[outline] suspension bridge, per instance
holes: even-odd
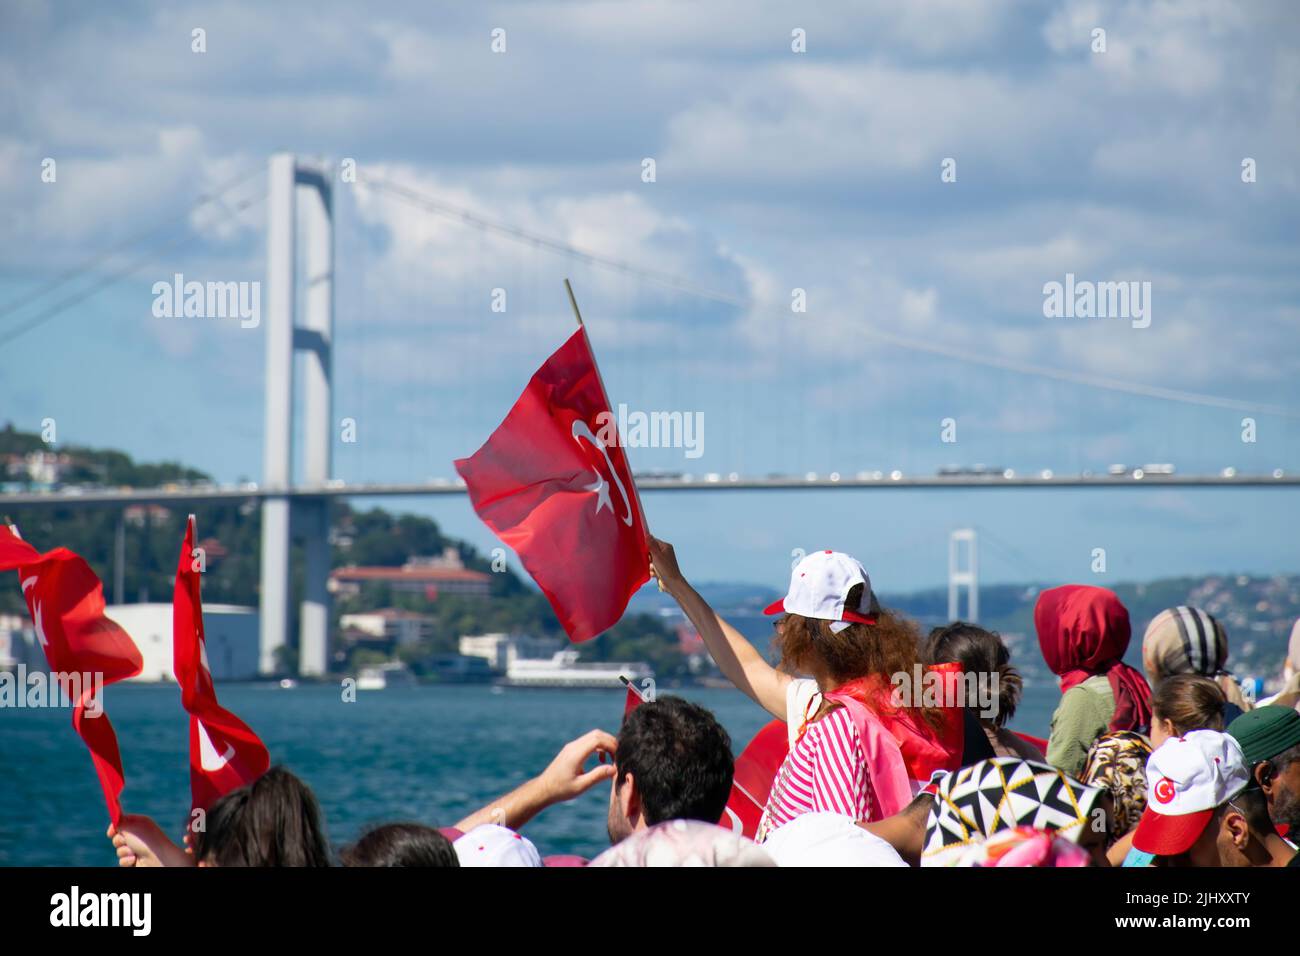
[[[230,194],[250,181],[245,172],[201,196],[185,216],[214,212],[234,217],[266,201],[266,297],[261,323],[265,344],[262,481],[258,482],[173,484],[155,488],[109,488],[87,485],[0,494],[0,509],[123,508],[132,505],[254,501],[261,507],[260,620],[263,670],[271,671],[286,640],[290,617],[290,542],[296,534],[304,543],[304,597],[298,614],[300,671],[305,677],[325,674],[329,604],[329,502],[333,499],[464,495],[464,485],[454,477],[419,481],[343,481],[334,475],[335,296],[336,258],[334,193],[337,169],[330,164],[281,153],[270,159],[265,190],[235,199]],[[703,473],[659,472],[638,475],[638,488],[648,493],[934,490],[1024,491],[1057,489],[1290,488],[1300,484],[1300,471],[1277,468],[1251,473],[1228,467],[1210,474],[1182,474],[1165,467],[1115,468],[1096,473],[957,468],[926,474],[898,470],[750,475],[737,471]],[[668,271],[650,268],[488,217],[385,176],[360,178],[367,187],[418,212],[681,295],[743,310],[754,306],[746,297],[716,290]],[[0,347],[47,324],[114,283],[140,271],[161,252],[174,252],[195,239],[195,230],[169,222],[118,243],[37,290],[0,307],[0,321],[17,313],[19,322],[0,332]],[[1006,372],[1118,394],[1237,413],[1300,417],[1290,408],[1043,366],[1018,359],[908,337],[870,323],[862,331],[885,345]],[[31,304],[89,275],[92,280],[34,310]],[[974,601],[974,572],[958,571],[953,563],[949,580],[969,586]],[[147,243],[149,250],[110,270],[104,264]],[[295,431],[301,431],[301,470],[295,476]]]

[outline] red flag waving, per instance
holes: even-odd
[[[124,774],[117,739],[96,689],[140,673],[143,662],[138,648],[122,628],[104,615],[105,604],[101,581],[81,557],[63,547],[41,554],[8,527],[0,527],[0,571],[17,570],[37,635],[52,674],[63,677],[65,690],[81,683],[73,705],[73,726],[88,748],[103,791],[111,822],[117,826],[121,816],[120,795],[124,785]]]
[[[523,565],[544,592],[571,640],[579,643],[598,635],[619,621],[632,594],[649,579],[646,531],[633,479],[584,328],[579,328],[537,371],[500,426],[471,458],[455,461],[477,515],[520,556]]]
[[[268,751],[256,734],[241,720],[218,703],[207,655],[200,594],[201,564],[195,552],[195,519],[190,515],[179,557],[173,597],[173,669],[182,697],[182,705],[190,715],[190,757],[192,810],[206,810],[225,793],[251,782],[267,770],[269,763]]]
[[[760,729],[736,759],[732,789],[720,825],[751,839],[755,837],[774,780],[789,751],[787,724],[781,720],[773,720]]]

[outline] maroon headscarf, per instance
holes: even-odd
[[[1112,591],[1095,586],[1067,585],[1043,591],[1038,597],[1034,617],[1040,648],[1049,667],[1059,678],[1063,693],[1094,675],[1107,675],[1115,700],[1115,712],[1109,728],[1111,732],[1125,730],[1145,731],[1151,722],[1150,689],[1142,674],[1121,660],[1132,637],[1128,612]]]

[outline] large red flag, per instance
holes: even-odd
[[[595,637],[619,621],[632,594],[650,578],[645,526],[633,480],[584,329],[580,327],[537,371],[500,426],[472,457],[454,462],[478,515],[518,556],[547,597],[571,640],[578,642]]]
[[[116,735],[103,708],[103,699],[95,699],[96,679],[104,686],[140,673],[143,661],[139,651],[123,629],[104,615],[105,603],[100,580],[81,557],[63,547],[41,554],[8,527],[0,526],[0,571],[17,570],[34,626],[52,675],[84,675],[73,705],[73,727],[87,745],[104,795],[111,822],[117,826],[121,817],[120,795],[124,786],[124,774]]]
[[[182,705],[190,715],[190,757],[192,808],[191,823],[197,818],[192,811],[205,811],[222,795],[254,780],[269,768],[269,753],[261,740],[244,722],[219,704],[209,666],[203,625],[200,590],[201,568],[195,553],[195,518],[190,515],[179,557],[173,597],[173,671],[182,694]]]
[[[781,720],[772,720],[757,732],[736,760],[732,788],[720,825],[752,839],[755,837],[774,780],[789,751],[787,724]]]

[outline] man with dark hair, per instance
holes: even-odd
[[[640,829],[670,820],[687,819],[716,824],[722,816],[731,790],[734,766],[729,735],[707,709],[671,695],[636,707],[625,719],[619,735],[608,818],[609,840],[615,844]]]
[[[1300,713],[1290,708],[1268,705],[1254,709],[1233,720],[1226,731],[1240,743],[1253,783],[1261,789],[1267,800],[1270,816],[1274,823],[1288,825],[1290,839],[1294,841],[1300,832]]]
[[[668,820],[689,819],[715,824],[722,817],[732,784],[734,765],[729,736],[709,710],[678,697],[668,696],[642,704],[626,716],[618,738],[596,729],[566,745],[542,773],[460,821],[454,828],[462,833],[489,822],[516,830],[546,807],[578,797],[604,779],[612,780],[607,826],[611,843],[617,843],[634,832]],[[583,765],[595,755],[599,764],[588,771]]]

